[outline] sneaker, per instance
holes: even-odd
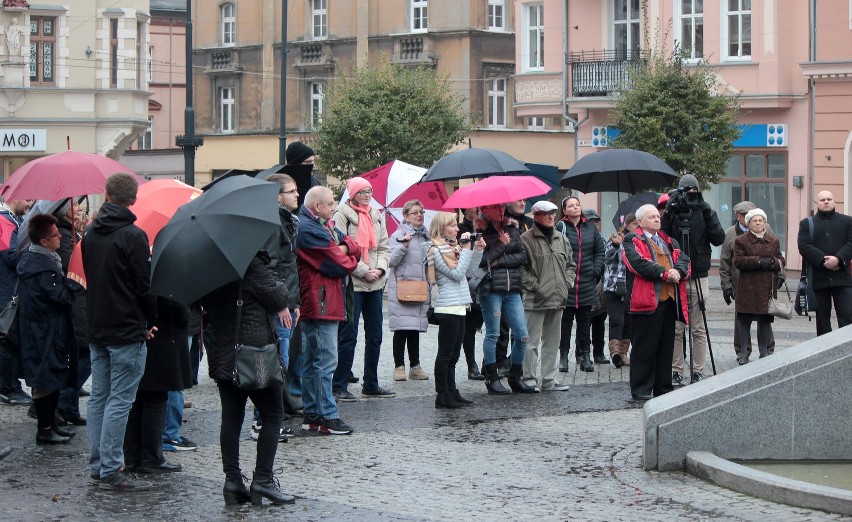
[[[286,427],[282,427],[279,431],[279,443],[283,442],[287,442],[287,439],[294,436],[294,432],[290,428]],[[251,440],[257,441],[258,440],[262,424],[262,423],[258,421],[253,421],[251,429]]]
[[[173,440],[163,440],[163,451],[191,451],[197,449],[197,445],[188,439],[182,436],[177,439]]]
[[[362,389],[362,396],[368,397],[385,398],[391,398],[396,396],[395,392],[385,389],[381,387],[378,387],[374,389]]]
[[[28,406],[32,404],[32,397],[28,394],[22,390],[18,390],[7,393],[0,394],[0,402],[9,405],[24,405]]]
[[[337,390],[333,391],[333,395],[337,402],[357,402],[358,400],[354,395],[347,390]]]
[[[560,382],[555,380],[550,383],[542,386],[542,391],[565,391],[569,389],[569,385],[560,383]]]
[[[319,429],[320,433],[335,435],[345,435],[353,433],[353,429],[339,418],[333,419],[322,419]]]
[[[101,480],[100,475],[95,473],[96,474],[90,474],[89,477],[90,480],[90,484],[95,486],[99,485]]]
[[[703,375],[699,372],[696,372],[692,374],[691,379],[691,383],[696,383],[704,379]]]
[[[415,366],[410,368],[409,374],[409,378],[413,380],[428,380],[429,378],[428,374],[422,369],[420,365]]]
[[[143,491],[150,490],[154,484],[150,482],[140,480],[133,474],[125,471],[123,467],[116,472],[99,480],[99,488],[103,490],[134,491]]]
[[[322,423],[322,417],[318,415],[305,415],[303,422],[301,426],[302,430],[311,431],[319,431]]]
[[[404,366],[397,366],[396,368],[395,366],[393,377],[394,381],[403,381],[407,380],[406,374]]]
[[[673,372],[672,377],[672,382],[673,386],[683,386],[684,384],[683,376],[678,372]]]

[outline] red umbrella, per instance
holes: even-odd
[[[136,175],[140,184],[145,182],[144,178],[139,177],[124,165],[112,159],[94,154],[70,151],[66,151],[30,161],[15,171],[4,184],[0,193],[7,201],[25,199],[40,199],[55,200],[82,195],[103,193],[106,179],[112,174],[118,172],[126,172]]]
[[[515,201],[548,193],[552,189],[548,184],[533,176],[491,176],[456,190],[447,200],[443,207],[446,211],[458,208],[470,208]]]

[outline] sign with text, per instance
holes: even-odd
[[[46,151],[46,129],[4,129],[0,128],[0,152]]]

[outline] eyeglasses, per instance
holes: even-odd
[[[424,214],[424,211],[418,210],[414,210],[416,211],[410,211],[405,215],[420,215]]]
[[[373,190],[371,189],[364,189],[357,192],[356,195],[361,196],[373,195]]]
[[[46,240],[47,239],[50,239],[57,238],[61,237],[61,234],[57,233],[47,236]]]
[[[287,191],[280,190],[282,191],[279,191],[279,194],[294,194],[298,192],[298,189],[292,189]]]

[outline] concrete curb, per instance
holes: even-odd
[[[692,451],[688,453],[686,459],[686,468],[690,474],[723,487],[770,501],[794,506],[821,510],[844,515],[852,515],[852,492],[845,490],[789,479],[754,469],[723,459],[709,452]]]

